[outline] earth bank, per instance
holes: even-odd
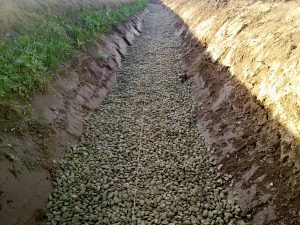
[[[48,195],[52,188],[51,175],[53,169],[57,164],[57,160],[61,158],[67,149],[78,142],[83,130],[84,119],[89,118],[94,110],[101,102],[107,93],[116,83],[116,71],[120,68],[122,59],[126,55],[127,47],[132,44],[135,37],[139,35],[142,30],[142,22],[147,11],[139,12],[127,22],[119,27],[109,34],[103,36],[93,44],[84,49],[72,62],[66,63],[56,75],[56,81],[48,87],[47,92],[33,97],[30,107],[37,119],[29,122],[25,121],[14,111],[5,109],[0,111],[1,117],[7,120],[7,127],[1,126],[0,165],[0,218],[1,224],[7,225],[14,224],[43,224]],[[99,52],[104,52],[106,57],[102,58]]]
[[[232,174],[236,178],[229,195],[235,196],[243,212],[250,212],[254,215],[250,223],[257,224],[299,224],[299,210],[300,206],[299,189],[299,174],[297,157],[299,150],[299,141],[297,137],[297,130],[290,129],[286,124],[292,123],[294,127],[299,126],[299,99],[298,80],[299,69],[296,65],[299,57],[297,47],[289,55],[284,49],[289,49],[290,45],[298,36],[299,21],[293,11],[299,9],[299,1],[294,1],[283,3],[270,3],[260,2],[254,3],[233,1],[229,3],[225,2],[174,1],[167,0],[163,3],[177,15],[177,34],[183,38],[183,50],[184,66],[186,74],[183,78],[188,78],[192,80],[193,98],[196,105],[198,127],[206,142],[212,148],[220,163],[224,164],[225,171]],[[272,68],[275,63],[278,67],[275,73]],[[292,99],[286,96],[295,95]],[[285,117],[286,113],[293,115]]]

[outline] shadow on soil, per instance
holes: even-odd
[[[213,63],[204,46],[193,35],[181,19],[177,18],[178,20],[175,25],[177,32],[183,39],[183,60],[186,73],[192,82],[192,95],[197,108],[197,125],[206,142],[213,152],[224,166],[224,172],[233,175],[235,181],[230,184],[229,197],[238,201],[242,208],[244,218],[252,224],[258,225],[262,224],[266,225],[279,224],[296,225],[300,224],[300,174],[289,154],[295,153],[300,146],[293,138],[290,142],[282,141],[282,136],[294,136],[281,125],[270,117],[271,113],[267,111],[261,103],[230,73],[228,69],[217,62]],[[251,219],[246,217],[251,213]]]

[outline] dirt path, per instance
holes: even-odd
[[[85,133],[80,143],[69,153],[65,157],[56,173],[53,192],[50,197],[47,216],[49,225],[62,224],[179,224],[187,225],[192,224],[246,224],[239,220],[240,207],[226,199],[226,191],[223,187],[230,183],[231,175],[220,175],[221,165],[217,165],[206,148],[197,131],[194,119],[194,113],[188,84],[181,84],[178,78],[182,73],[180,65],[180,40],[174,36],[172,22],[173,18],[159,5],[149,5],[150,13],[146,20],[143,34],[130,49],[122,70],[118,75],[118,87],[106,99],[100,108],[90,120],[86,122]]]

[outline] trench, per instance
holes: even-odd
[[[235,202],[227,198],[228,188],[232,178],[231,174],[222,173],[222,164],[218,164],[198,132],[196,125],[196,111],[191,97],[190,82],[181,83],[179,77],[183,75],[181,63],[181,41],[179,37],[174,36],[174,17],[161,5],[150,4],[149,8],[150,12],[145,21],[144,31],[134,44],[130,47],[122,68],[117,75],[118,85],[105,99],[102,104],[89,120],[85,122],[84,132],[80,142],[69,151],[59,163],[58,167],[54,174],[53,187],[47,207],[47,225],[66,224],[179,224],[187,225],[191,224],[246,224],[247,217],[241,217],[240,213],[241,209]]]

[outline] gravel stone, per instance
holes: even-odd
[[[233,202],[227,199],[221,169],[200,136],[195,123],[196,111],[191,99],[190,81],[182,84],[178,78],[183,74],[181,67],[181,40],[174,35],[174,18],[160,5],[149,5],[150,13],[145,20],[144,31],[131,47],[118,74],[118,86],[107,97],[99,108],[89,120],[85,121],[84,133],[79,144],[73,147],[59,163],[59,168],[55,171],[53,183],[54,188],[49,200],[47,218],[49,224],[96,224],[100,225],[117,224],[121,225],[136,224],[181,224],[185,225],[198,224],[237,224],[239,216],[240,208]]]

